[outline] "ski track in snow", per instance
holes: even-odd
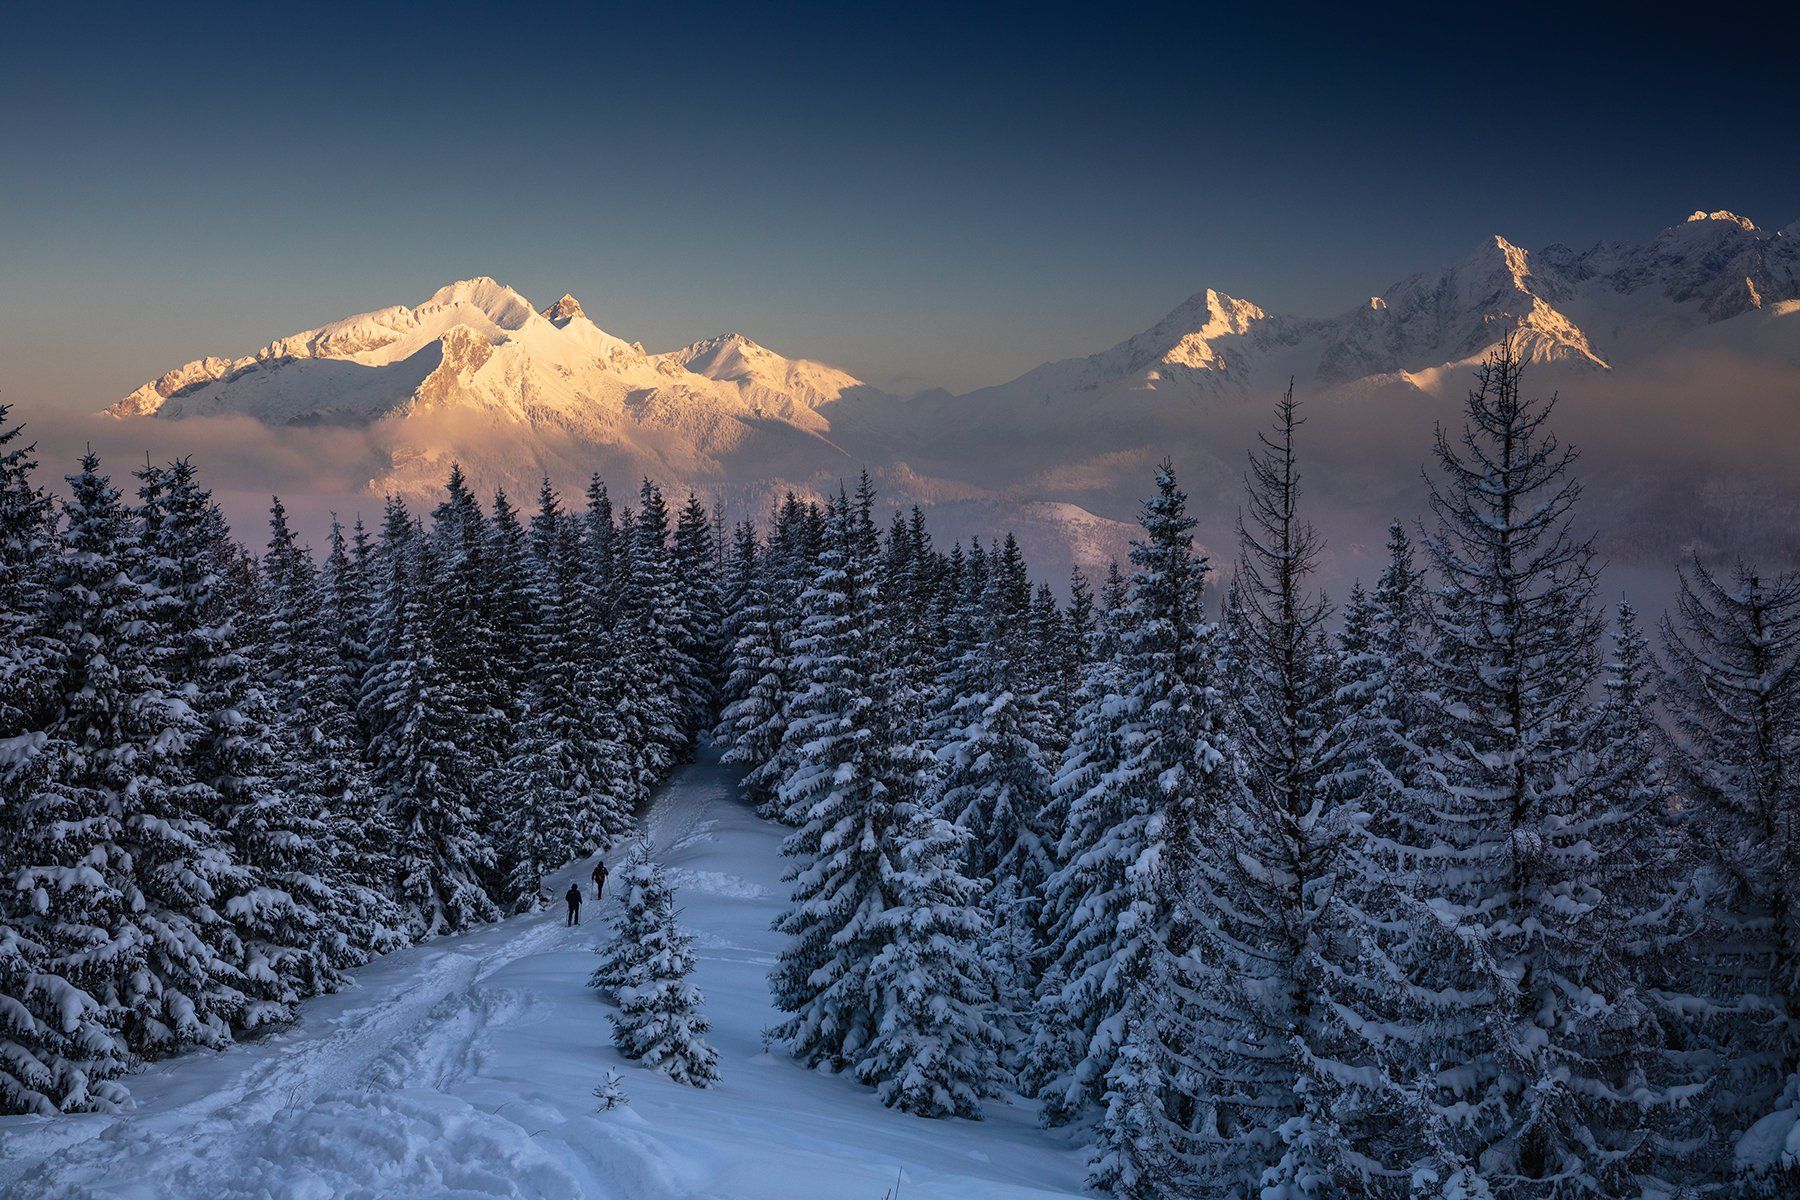
[[[709,749],[660,790],[642,822],[675,882],[683,923],[693,931],[724,1079],[714,1090],[687,1089],[622,1061],[610,1045],[607,1010],[585,986],[593,951],[616,912],[616,897],[584,906],[582,927],[567,928],[561,906],[396,952],[358,971],[346,991],[306,1003],[294,1027],[223,1052],[194,1054],[156,1064],[128,1080],[137,1104],[127,1113],[0,1119],[0,1198],[251,1200],[538,1197],[560,1200],[765,1197],[876,1200],[899,1179],[908,1198],[1018,1198],[1081,1194],[1082,1157],[1057,1136],[1037,1130],[1029,1106],[991,1102],[986,1122],[925,1121],[884,1110],[869,1091],[763,1051],[760,1032],[775,1020],[763,979],[780,946],[768,923],[782,905],[780,830],[751,815],[734,796],[734,777]],[[608,1067],[621,1071],[631,1104],[599,1114],[590,1093]],[[589,875],[590,858],[549,877],[550,895]],[[623,844],[605,857],[619,862],[630,847]]]

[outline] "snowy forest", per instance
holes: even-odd
[[[1800,576],[1687,561],[1674,613],[1644,616],[1608,594],[1582,513],[1578,463],[1506,345],[1483,367],[1458,423],[1429,443],[1427,512],[1388,527],[1386,570],[1340,598],[1323,595],[1302,482],[1305,410],[1289,394],[1250,456],[1235,553],[1219,562],[1198,546],[1175,464],[1156,470],[1130,557],[1099,579],[1035,580],[1012,537],[941,548],[918,510],[885,514],[871,479],[730,527],[695,494],[673,506],[652,481],[618,508],[597,476],[579,505],[544,485],[532,507],[475,495],[457,470],[429,514],[390,500],[377,528],[333,525],[322,557],[301,543],[278,499],[254,551],[235,538],[190,461],[143,465],[117,484],[91,452],[53,495],[22,425],[0,410],[0,1114],[52,1115],[128,1105],[125,1079],[139,1064],[279,1028],[375,955],[546,904],[545,873],[626,839],[656,785],[709,738],[740,771],[744,804],[785,827],[790,887],[768,1044],[802,1064],[850,1075],[904,1114],[978,1119],[985,1103],[1027,1103],[1089,1150],[1089,1186],[1119,1199],[1374,1197],[1461,1200],[1793,1195],[1800,1186]],[[668,887],[645,850],[623,871],[632,899],[596,984],[659,1009],[618,1035],[685,1083],[717,1076]]]

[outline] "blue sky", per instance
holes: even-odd
[[[1240,5],[1236,10],[1049,7],[319,5],[40,7],[10,14],[0,58],[0,400],[95,409],[157,372],[204,353],[243,354],[271,338],[370,307],[419,300],[450,278],[493,274],[542,304],[572,290],[602,327],[660,350],[730,328],[900,388],[996,383],[1044,360],[1092,351],[1150,324],[1192,291],[1213,285],[1281,311],[1337,312],[1408,272],[1455,260],[1494,231],[1526,244],[1644,238],[1696,208],[1728,207],[1776,227],[1800,217],[1800,169],[1785,31],[1741,8],[1694,9],[1667,26],[1636,14],[1534,12],[1514,5],[1467,12]]]

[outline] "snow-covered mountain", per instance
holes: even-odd
[[[969,398],[982,404],[1042,404],[1049,397],[1163,392],[1187,399],[1275,387],[1292,377],[1315,390],[1394,381],[1432,391],[1448,372],[1459,379],[1507,334],[1514,334],[1531,361],[1601,370],[1637,363],[1677,339],[1717,323],[1800,300],[1800,222],[1771,233],[1730,212],[1698,212],[1641,247],[1602,243],[1580,254],[1558,243],[1533,253],[1495,235],[1454,266],[1408,278],[1341,315],[1322,319],[1270,314],[1256,304],[1209,289],[1190,297],[1152,328],[1095,355],[1051,363]],[[1790,355],[1800,347],[1800,332],[1770,332],[1770,348]]]
[[[744,397],[779,407],[801,404],[813,411],[867,386],[846,372],[815,361],[790,359],[760,345],[740,333],[731,332],[656,357],[661,361],[673,363],[692,373],[736,386]]]
[[[490,485],[551,472],[591,456],[590,466],[623,466],[677,480],[714,478],[725,455],[746,455],[775,470],[797,447],[826,458],[840,457],[826,443],[810,446],[829,426],[816,410],[860,383],[841,371],[779,356],[736,334],[662,356],[599,329],[568,294],[539,313],[522,295],[488,277],[449,284],[415,307],[402,305],[360,314],[277,340],[243,359],[207,358],[183,365],[131,393],[108,411],[118,417],[184,418],[239,412],[276,426],[345,425],[374,427],[393,461],[370,485],[404,494],[434,488],[452,458]]]
[[[1205,469],[1237,461],[1220,430],[1293,379],[1308,398],[1440,397],[1461,392],[1471,367],[1509,333],[1563,387],[1665,365],[1689,349],[1790,369],[1800,368],[1800,222],[1774,233],[1730,212],[1699,212],[1640,246],[1603,243],[1580,253],[1558,243],[1533,252],[1495,235],[1453,266],[1407,278],[1346,312],[1326,318],[1278,314],[1210,288],[1197,293],[1145,331],[1090,356],[1048,363],[1006,383],[962,395],[888,396],[835,366],[782,355],[734,332],[659,354],[598,328],[568,294],[541,311],[517,292],[485,276],[450,284],[419,304],[367,312],[278,340],[243,358],[200,358],[139,387],[107,411],[120,418],[245,414],[273,427],[348,426],[369,431],[369,490],[432,496],[453,459],[481,486],[529,487],[544,473],[571,487],[597,469],[626,485],[640,473],[718,493],[752,509],[783,487],[820,491],[865,464],[882,476],[889,498],[961,512],[970,532],[1003,524],[1029,527],[1065,561],[1091,561],[1118,548],[1148,458],[1170,452]],[[1221,497],[1236,483],[1235,466],[1218,475]]]
[[[863,385],[851,375],[823,364],[786,358],[735,332],[665,354],[654,354],[596,327],[571,294],[539,312],[518,292],[486,276],[449,284],[414,308],[402,305],[357,315],[277,340],[244,359],[206,358],[188,363],[140,387],[108,410],[114,415],[179,417],[242,412],[270,424],[362,423],[452,406],[494,410],[526,425],[559,424],[595,432],[625,423],[690,425],[701,436],[721,417],[775,418],[809,430],[826,427],[813,410]]]

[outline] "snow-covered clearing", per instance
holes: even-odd
[[[307,1003],[299,1025],[257,1043],[157,1064],[128,1080],[138,1106],[125,1114],[0,1119],[0,1197],[298,1197],[527,1197],[648,1200],[670,1197],[878,1200],[899,1178],[903,1200],[992,1200],[1081,1194],[1082,1158],[1063,1138],[1036,1128],[1032,1106],[991,1102],[985,1122],[927,1121],[884,1110],[869,1090],[764,1052],[760,1032],[774,1020],[764,977],[780,943],[768,925],[783,903],[779,829],[755,817],[735,797],[732,775],[709,749],[658,795],[645,823],[675,883],[684,925],[693,930],[723,1083],[707,1092],[685,1088],[623,1062],[610,1045],[607,1009],[584,984],[617,902],[585,905],[581,927],[566,928],[562,906],[398,952],[358,972],[351,989]],[[600,1114],[591,1093],[609,1066],[624,1075],[630,1105]],[[581,862],[548,881],[553,896],[587,878],[591,866]]]

